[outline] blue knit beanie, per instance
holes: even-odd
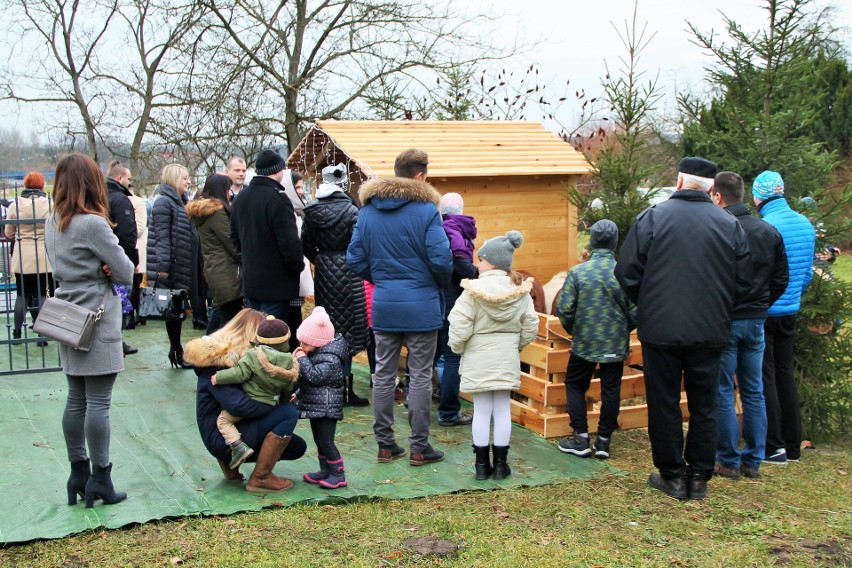
[[[768,199],[772,197],[784,194],[784,183],[781,175],[777,172],[766,170],[757,176],[753,183],[752,194],[762,200]]]

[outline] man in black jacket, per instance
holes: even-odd
[[[678,166],[677,191],[666,201],[650,207],[638,215],[621,248],[615,272],[618,281],[638,310],[637,321],[638,335],[642,344],[650,439],[654,464],[659,469],[647,479],[650,486],[678,499],[703,499],[707,492],[706,482],[713,476],[716,448],[716,399],[718,391],[721,353],[727,342],[734,302],[748,292],[750,263],[746,235],[736,218],[715,206],[708,195],[716,173],[716,164],[703,158],[687,157]],[[686,391],[689,414],[689,430],[684,449],[680,393],[682,380]]]
[[[113,231],[118,238],[121,247],[134,266],[134,270],[138,270],[139,258],[137,247],[137,232],[134,208],[129,198],[130,193],[128,188],[133,180],[129,168],[118,161],[112,161],[109,166],[106,183],[107,188],[110,219],[114,225]],[[139,349],[133,348],[123,341],[123,351],[125,355],[137,353]],[[129,314],[125,314],[123,321],[123,328],[127,327]]]
[[[231,239],[242,256],[242,272],[243,292],[248,306],[285,321],[291,329],[297,329],[300,323],[290,306],[290,301],[299,297],[299,287],[300,275],[304,267],[303,249],[297,230],[294,208],[281,183],[285,174],[290,175],[289,170],[285,171],[285,159],[273,150],[262,150],[255,163],[256,174],[232,204],[231,229]],[[290,343],[293,350],[299,345],[294,333]]]
[[[769,307],[782,295],[788,284],[789,274],[786,253],[782,237],[776,228],[753,215],[743,201],[743,180],[737,173],[721,172],[716,176],[711,197],[715,204],[735,216],[745,231],[750,249],[752,280],[748,295],[735,304],[730,334],[722,355],[718,403],[717,428],[718,438],[715,474],[732,479],[739,479],[740,475],[750,478],[759,478],[758,470],[764,457],[767,431],[767,417],[763,391],[762,370],[764,347],[764,324]],[[735,375],[743,410],[742,423],[743,450],[739,450],[740,427],[736,413],[734,397]]]

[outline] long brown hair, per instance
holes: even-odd
[[[113,226],[109,219],[109,209],[104,176],[97,163],[89,157],[80,153],[71,153],[62,156],[56,165],[53,196],[55,213],[58,217],[58,227],[60,232],[64,232],[73,217],[82,214],[91,214],[100,216]]]

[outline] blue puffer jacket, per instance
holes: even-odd
[[[786,251],[789,269],[789,282],[783,294],[768,310],[768,316],[776,317],[796,314],[800,307],[801,295],[813,277],[812,265],[815,243],[815,229],[807,218],[791,209],[785,199],[781,195],[764,201],[759,205],[758,210],[763,219],[777,229],[782,237]]]
[[[357,275],[375,284],[373,300],[373,329],[382,332],[405,332],[420,333],[442,329],[444,311],[442,290],[449,285],[453,269],[453,259],[438,207],[441,196],[431,185],[421,181],[403,178],[373,179],[360,187],[359,196],[363,205],[347,253],[347,263]]]
[[[300,418],[322,418],[326,417],[338,420],[343,420],[343,411],[345,382],[342,369],[343,364],[349,357],[349,348],[342,334],[337,334],[332,342],[311,352],[308,356],[299,358],[298,403]]]

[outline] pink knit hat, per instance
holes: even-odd
[[[442,214],[452,214],[459,215],[463,214],[464,201],[461,195],[457,193],[451,192],[442,196],[440,210]]]
[[[335,334],[335,329],[328,315],[322,306],[317,306],[313,310],[310,316],[304,320],[297,330],[297,337],[299,341],[305,344],[317,347],[322,347],[333,341]]]

